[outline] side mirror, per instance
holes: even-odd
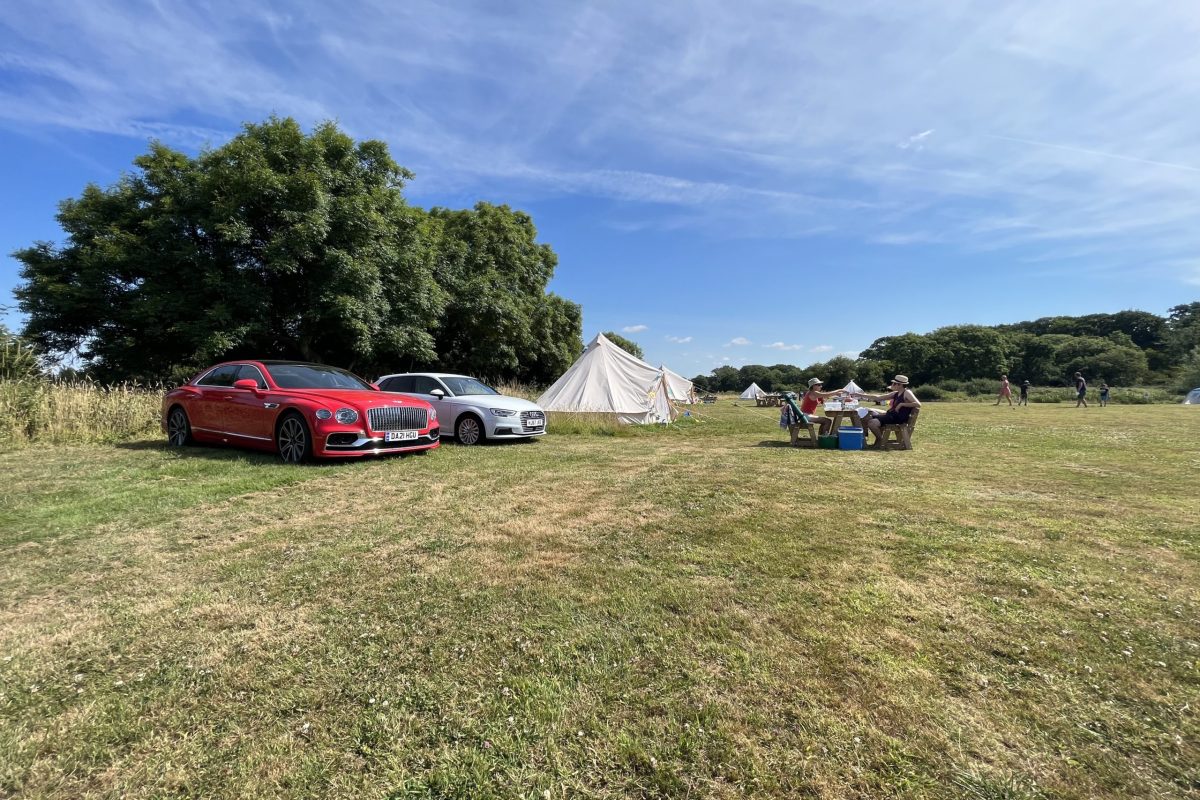
[[[257,381],[253,379],[241,379],[234,382],[233,388],[235,388],[253,391],[257,391],[259,387]]]
[[[434,389],[429,393],[433,396],[438,399],[442,399],[445,395],[444,391],[440,389]]]
[[[374,383],[370,383],[371,388],[376,391],[382,391],[382,390],[378,384]]]

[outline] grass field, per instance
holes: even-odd
[[[0,453],[0,796],[69,798],[734,797],[1110,798],[1200,796],[1200,409],[1165,406],[995,408],[978,404],[927,404],[911,452],[839,452],[787,449],[774,411],[725,400],[668,429],[551,436],[533,443],[467,448],[447,445],[429,455],[326,466],[286,467],[265,456],[203,447],[169,452],[158,439],[101,445],[29,447]]]

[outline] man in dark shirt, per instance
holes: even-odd
[[[1076,407],[1087,407],[1086,396],[1087,385],[1086,381],[1080,372],[1076,372],[1074,376],[1077,394],[1077,403]]]

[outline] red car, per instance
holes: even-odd
[[[201,372],[189,382],[167,393],[162,406],[162,427],[171,446],[183,446],[193,441],[223,443],[277,452],[286,463],[300,463],[312,457],[345,457],[428,450],[440,446],[437,411],[425,400],[380,391],[375,386],[345,370],[312,363],[268,360],[226,362]]]

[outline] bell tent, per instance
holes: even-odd
[[[673,402],[688,404],[696,403],[696,394],[693,382],[672,371],[664,365],[660,364],[659,369],[663,374],[667,385],[669,399]]]
[[[766,395],[765,392],[754,381],[739,397],[739,399],[748,400],[753,400]]]
[[[1197,388],[1190,391],[1184,399],[1183,404],[1194,405],[1200,405],[1200,388]]]
[[[612,414],[619,422],[633,424],[670,423],[678,414],[670,402],[669,391],[664,373],[630,354],[602,335],[598,334],[587,346],[583,353],[559,379],[538,398],[537,402],[545,411]]]
[[[839,391],[844,394],[862,394],[863,391],[852,379],[848,384]]]

